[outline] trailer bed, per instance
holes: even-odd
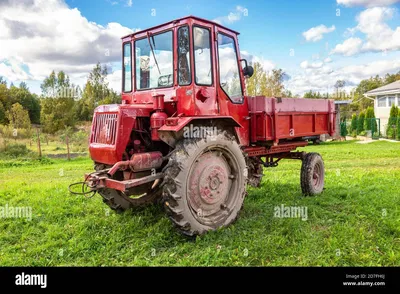
[[[248,98],[250,122],[250,139],[251,143],[263,141],[272,141],[276,143],[283,139],[292,139],[317,136],[324,134],[328,134],[332,136],[335,132],[335,116],[336,114],[333,100],[325,99],[313,99],[279,98],[258,96]]]

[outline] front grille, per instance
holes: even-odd
[[[114,145],[116,140],[117,128],[117,113],[96,113],[95,116],[93,128],[92,141],[94,143],[99,143],[103,144]]]

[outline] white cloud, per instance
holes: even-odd
[[[346,81],[347,88],[345,89],[348,91],[356,85],[363,79],[367,79],[372,76],[379,75],[383,76],[387,73],[394,73],[400,71],[400,58],[396,59],[391,59],[374,61],[369,63],[353,65],[349,65],[333,69],[325,65],[320,68],[308,68],[304,71],[289,73],[292,78],[287,84],[287,87],[294,93],[302,94],[307,91],[311,90],[326,93],[327,91],[332,92],[334,88],[333,87],[337,80],[342,80]]]
[[[349,56],[364,52],[379,52],[400,50],[400,27],[395,28],[393,31],[385,21],[391,20],[396,12],[395,8],[379,7],[375,7],[373,8],[369,8],[361,12],[357,17],[357,26],[353,28],[349,28],[346,30],[352,34],[356,32],[361,32],[365,37],[364,43],[360,38],[354,38],[352,37],[348,39],[342,44],[338,44],[332,52],[333,53]]]
[[[324,63],[331,63],[332,61],[333,60],[329,57],[328,57],[324,59]]]
[[[253,55],[246,51],[240,51],[241,58],[245,59],[247,60],[249,64],[253,64],[257,62],[261,64],[263,68],[266,72],[269,72],[277,66],[270,60],[268,60],[261,56],[257,56]]]
[[[346,56],[351,56],[359,53],[361,49],[362,41],[360,38],[353,38],[353,37],[346,40],[341,44],[337,44],[335,48],[331,51],[331,54],[338,54]]]
[[[301,68],[305,69],[312,68],[316,69],[317,68],[321,68],[323,66],[323,62],[316,62],[310,63],[307,61],[303,61],[300,65]]]
[[[221,16],[214,19],[213,21],[218,23],[221,24],[231,24],[235,22],[240,20],[243,16],[248,16],[248,9],[244,7],[237,5],[239,6],[236,6],[235,10],[230,12],[227,16]]]
[[[5,77],[11,82],[12,82],[29,79],[30,77],[21,67],[19,61],[13,58],[11,58],[7,61],[7,65],[6,63],[0,63],[0,76]]]
[[[374,52],[387,50],[389,51],[396,50],[400,50],[400,26],[393,30],[384,22],[391,19],[396,12],[394,8],[374,7],[361,12],[357,19],[358,21],[357,29],[366,35],[366,41],[363,46],[362,51],[367,52]]]
[[[334,25],[329,28],[324,25],[321,25],[314,27],[302,33],[307,42],[315,42],[320,40],[323,38],[323,34],[326,34],[332,32],[336,29]]]
[[[343,5],[347,7],[362,6],[367,7],[384,6],[388,6],[398,2],[400,2],[400,0],[337,0],[337,4]]]
[[[70,8],[61,0],[32,0],[22,5],[15,1],[0,1],[0,44],[0,62],[2,66],[1,73],[8,79],[27,80],[42,80],[53,70],[59,71],[63,70],[70,76],[72,82],[81,81],[90,71],[97,62],[106,63],[120,62],[121,54],[121,37],[133,32],[132,30],[114,22],[103,26],[87,20],[77,8]],[[29,69],[28,73],[24,76],[19,70]]]
[[[127,0],[126,4],[128,7],[132,7],[132,3],[133,5],[132,0]]]
[[[122,70],[114,70],[112,73],[107,76],[107,81],[109,84],[110,88],[111,88],[116,91],[119,92],[121,91],[122,83],[121,85],[122,75]]]

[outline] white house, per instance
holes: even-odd
[[[393,105],[400,106],[400,80],[364,93],[365,97],[374,99],[374,106],[375,116],[380,119],[380,129],[382,134],[385,134],[386,132],[387,125],[390,114],[390,110]]]

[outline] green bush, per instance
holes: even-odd
[[[21,139],[30,138],[32,135],[32,129],[23,129],[21,128],[15,129],[10,125],[0,125],[0,133],[4,138],[13,139]]]
[[[29,149],[23,144],[9,144],[11,145],[7,145],[6,148],[3,153],[6,156],[13,157],[15,158],[27,155],[29,153],[30,153]]]
[[[386,131],[387,137],[391,139],[395,139],[396,135],[396,131],[397,119],[399,111],[398,107],[394,105],[392,105],[388,122]]]
[[[396,133],[397,140],[400,140],[400,115],[397,119],[397,135]]]
[[[360,134],[364,131],[365,112],[363,110],[359,115],[357,123],[357,133]]]
[[[73,134],[71,138],[71,142],[75,143],[77,145],[81,146],[84,145],[82,144],[87,145],[88,140],[88,136],[89,136],[87,132],[81,130]]]
[[[372,107],[368,107],[366,111],[365,118],[365,124],[364,126],[365,130],[369,130],[376,131],[377,129],[376,121],[375,119],[374,108]]]
[[[344,137],[347,136],[348,132],[347,131],[346,123],[344,120],[340,125],[340,136]]]
[[[353,135],[353,132],[357,133],[357,116],[358,115],[354,114],[353,113],[351,123],[350,130],[352,133]]]

